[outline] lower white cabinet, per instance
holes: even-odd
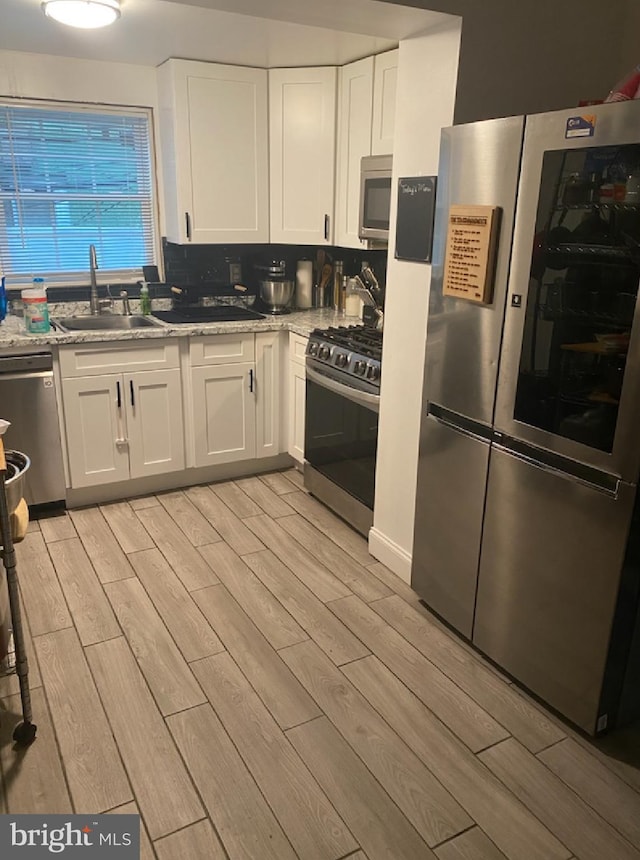
[[[256,458],[275,456],[281,452],[281,419],[282,399],[280,393],[280,372],[283,350],[283,340],[289,334],[280,332],[264,332],[255,334],[256,373],[255,380],[256,408]]]
[[[185,464],[180,371],[175,369],[99,375],[63,379],[62,387],[71,488],[83,488],[183,469]]]
[[[279,381],[282,334],[277,331],[228,335],[216,335],[194,339],[190,346],[190,367],[194,461],[196,467],[226,463],[248,459],[276,456],[280,451],[280,391]]]
[[[308,338],[291,333],[289,337],[289,374],[288,443],[288,453],[297,461],[302,463],[304,458],[306,384],[305,355]]]
[[[191,368],[195,462],[195,466],[206,466],[254,458],[256,450],[256,435],[255,366],[253,361],[240,363],[197,366]]]

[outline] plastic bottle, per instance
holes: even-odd
[[[151,312],[151,302],[148,285],[146,282],[141,282],[140,291],[140,310],[143,315],[149,315]]]
[[[7,300],[5,284],[5,276],[0,269],[0,323],[5,319],[7,311]]]
[[[21,295],[24,307],[24,315],[25,327],[28,334],[45,334],[50,331],[50,327],[48,307],[46,294],[43,278],[34,278],[33,283],[33,288],[22,290]]]

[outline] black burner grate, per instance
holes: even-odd
[[[368,357],[380,360],[382,349],[382,331],[362,326],[343,326],[339,327],[331,327],[327,329],[315,329],[312,333],[317,339],[334,344]]]

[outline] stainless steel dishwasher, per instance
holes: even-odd
[[[42,350],[29,352],[22,350],[13,354],[5,352],[0,356],[0,417],[12,423],[4,438],[6,447],[23,452],[31,459],[31,466],[25,477],[25,499],[29,505],[38,505],[63,501],[65,497],[65,484],[52,358],[51,351]]]

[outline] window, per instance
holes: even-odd
[[[89,244],[95,244],[102,278],[114,281],[130,281],[140,279],[143,265],[158,263],[158,241],[150,115],[148,110],[86,106],[17,104],[0,102],[0,264],[10,284],[29,283],[34,276],[43,276],[48,284],[87,283]]]

